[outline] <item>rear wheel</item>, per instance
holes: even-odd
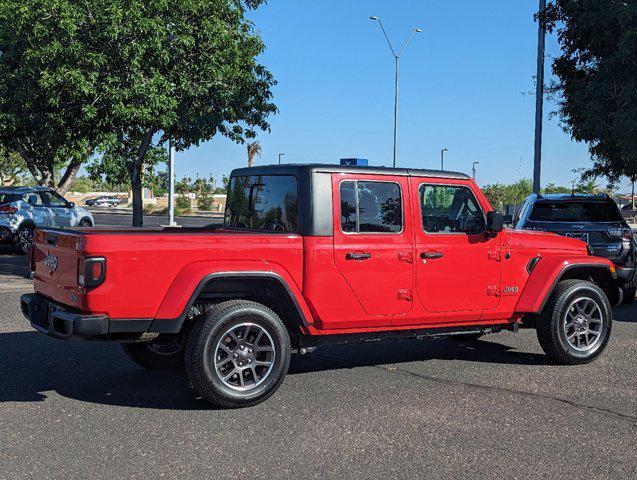
[[[124,351],[132,361],[141,366],[150,370],[169,370],[181,368],[184,363],[185,339],[185,335],[177,334],[162,334],[155,339],[149,342],[129,343],[123,343],[122,347]]]
[[[88,219],[82,219],[79,223],[78,227],[91,227],[93,226],[92,222]]]
[[[558,283],[555,290],[537,321],[537,334],[540,345],[546,354],[555,361],[565,364],[581,364],[590,362],[602,353],[609,339],[612,325],[612,317],[610,303],[601,289],[591,282],[580,280],[566,280]]]
[[[16,234],[14,244],[14,248],[17,254],[21,255],[25,255],[28,253],[29,249],[33,243],[34,235],[34,226],[21,226]]]
[[[221,408],[234,408],[256,405],[273,395],[282,383],[289,367],[291,351],[289,335],[281,319],[270,309],[259,303],[241,300],[233,300],[214,305],[200,317],[189,336],[186,351],[186,369],[190,382],[198,393],[207,400]]]

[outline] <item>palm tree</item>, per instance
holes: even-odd
[[[248,167],[253,167],[255,157],[260,157],[262,152],[261,146],[259,141],[255,139],[255,141],[247,143],[248,163]]]

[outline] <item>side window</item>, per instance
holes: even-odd
[[[421,204],[422,222],[424,231],[428,233],[459,233],[476,234],[485,230],[485,222],[483,213],[469,188],[462,186],[438,185],[430,185],[422,184],[419,189],[419,195]]]
[[[341,218],[341,228],[344,233],[400,233],[403,227],[402,216],[402,204],[400,187],[397,183],[389,182],[365,181],[346,181],[341,183],[340,188]]]
[[[24,194],[24,200],[33,207],[42,207],[43,205],[42,197],[38,193],[33,192]]]
[[[58,195],[51,192],[43,192],[45,200],[50,207],[67,207],[68,203],[65,199]]]

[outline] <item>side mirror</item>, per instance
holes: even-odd
[[[69,207],[69,208],[73,208],[75,207],[75,203],[74,202],[70,202],[68,203]]]
[[[491,211],[487,213],[487,231],[493,233],[497,233],[503,231],[503,215],[499,212],[495,211]]]

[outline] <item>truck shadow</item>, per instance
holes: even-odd
[[[189,410],[212,409],[210,405],[191,391],[184,371],[158,372],[147,371],[130,362],[118,345],[107,343],[76,343],[53,340],[36,332],[13,332],[0,334],[0,402],[43,402],[50,396],[61,396],[91,403],[152,409]],[[293,357],[289,374],[294,375],[381,365],[391,365],[432,360],[453,360],[520,365],[546,365],[545,356],[513,350],[511,347],[488,341],[462,342],[456,340],[442,339],[428,342],[398,342],[381,345],[358,345],[325,347],[310,355]]]

